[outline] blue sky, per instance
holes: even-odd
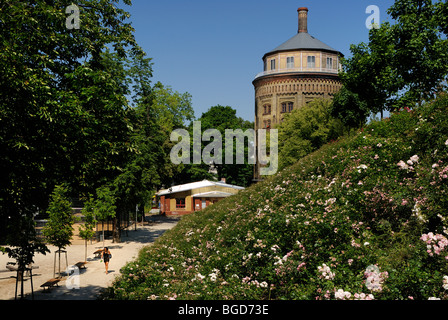
[[[263,67],[262,56],[296,34],[298,21],[297,7],[309,7],[308,32],[318,39],[341,52],[346,56],[350,56],[350,45],[368,41],[368,30],[365,25],[367,17],[366,9],[370,4],[380,7],[380,21],[391,21],[385,11],[393,4],[394,0],[293,0],[272,1],[262,0],[229,0],[225,1],[207,0],[133,0],[133,6],[123,6],[131,15],[130,20],[134,28],[137,41],[143,48],[149,57],[153,58],[154,82],[159,81],[179,92],[189,92],[192,96],[193,108],[197,117],[214,105],[228,105],[237,110],[237,116],[254,121],[254,91],[252,82],[256,74],[262,71]]]

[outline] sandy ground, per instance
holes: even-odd
[[[87,249],[87,260],[86,269],[79,269],[79,282],[67,280],[66,276],[59,282],[59,286],[56,286],[45,292],[41,285],[50,279],[54,278],[54,263],[56,247],[48,246],[50,252],[45,255],[37,254],[34,258],[34,265],[39,267],[33,270],[33,276],[34,300],[95,300],[102,289],[111,285],[115,277],[120,274],[120,270],[126,263],[135,259],[143,246],[150,245],[159,236],[176,225],[179,219],[161,217],[159,216],[147,225],[138,227],[136,232],[132,226],[128,232],[123,234],[121,243],[114,243],[106,238],[105,244],[113,254],[109,264],[109,273],[105,274],[105,265],[93,253],[98,249],[103,249],[103,242],[89,243]],[[7,262],[15,262],[4,254],[0,254],[0,300],[13,300],[15,296],[16,280],[16,272],[5,271]],[[77,244],[66,247],[68,267],[81,261],[85,261],[85,244]],[[31,282],[29,277],[25,277],[23,294],[26,299],[31,299]],[[61,272],[66,270],[66,263],[65,254],[61,254]],[[21,291],[19,281],[17,292],[19,300]],[[56,258],[56,273],[58,270],[58,262]],[[69,290],[70,286],[75,287]]]

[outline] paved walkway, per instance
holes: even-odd
[[[109,273],[105,274],[104,263],[92,253],[97,250],[103,248],[103,242],[88,244],[86,269],[81,269],[79,277],[79,289],[67,289],[66,281],[62,280],[57,287],[51,288],[47,293],[40,286],[45,282],[53,277],[55,253],[57,249],[53,246],[48,246],[50,252],[45,255],[37,254],[34,258],[34,265],[40,268],[33,270],[34,300],[95,300],[102,289],[111,285],[115,277],[120,273],[120,269],[128,262],[134,260],[143,246],[150,245],[163,233],[177,224],[178,219],[159,216],[150,218],[149,226],[138,226],[136,232],[132,226],[129,231],[123,234],[122,243],[112,243],[112,240],[105,240],[105,244],[112,253],[112,258],[109,264]],[[10,300],[15,298],[15,272],[0,272],[0,300]],[[72,245],[66,248],[68,264],[69,266],[85,260],[85,245]],[[25,299],[31,299],[31,286],[29,277],[25,277],[24,286]],[[4,254],[0,254],[0,270],[5,270],[6,262],[13,261]],[[66,269],[65,255],[61,254],[61,271]],[[20,283],[19,281],[18,298],[20,298]],[[71,284],[76,286],[76,282]]]

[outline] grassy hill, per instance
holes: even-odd
[[[448,194],[448,98],[444,95],[435,102],[412,111],[404,110],[382,121],[373,122],[357,134],[327,145],[274,176],[212,206],[182,219],[176,227],[168,232],[152,246],[142,249],[138,259],[122,269],[123,274],[105,294],[104,298],[115,299],[411,299],[448,298],[448,242],[447,238]]]

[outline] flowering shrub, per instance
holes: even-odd
[[[326,264],[321,264],[323,265],[318,267],[318,271],[322,274],[319,275],[319,278],[327,280],[333,280],[335,275]]]
[[[365,278],[366,276],[366,286],[370,291],[377,292],[381,292],[382,290],[382,286],[384,282],[387,278],[388,276],[388,272],[380,272],[379,268],[375,265],[369,265],[364,273]]]
[[[408,112],[400,112],[383,121],[372,122],[356,135],[325,146],[275,175],[203,210],[182,218],[178,225],[158,239],[153,245],[142,249],[137,260],[126,265],[103,298],[116,299],[339,299],[347,300],[396,299],[448,299],[448,244],[447,240],[448,192],[448,97],[442,97],[437,101]]]
[[[427,233],[429,234],[423,234],[420,239],[424,241],[427,245],[427,253],[431,256],[435,255],[440,255],[448,245],[448,239],[443,236],[444,235],[438,234],[434,234],[431,232]],[[448,255],[447,254],[444,258],[448,260]]]
[[[352,295],[350,292],[342,290],[343,289],[339,289],[335,292],[334,297],[338,300],[374,300],[374,298],[373,294],[357,293],[356,293]]]

